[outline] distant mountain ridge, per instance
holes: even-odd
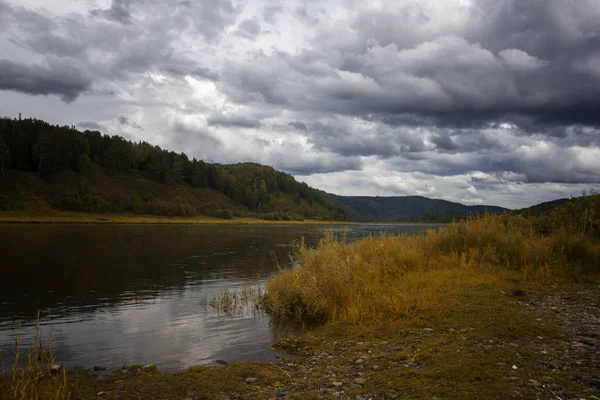
[[[391,197],[369,196],[341,196],[323,192],[321,193],[334,204],[341,206],[347,210],[349,219],[358,222],[383,222],[436,221],[448,221],[457,216],[474,215],[486,212],[493,213],[507,211],[508,209],[496,206],[481,205],[469,206],[444,200],[432,199],[420,196],[395,196]]]

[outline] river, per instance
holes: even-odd
[[[211,365],[217,360],[274,360],[277,354],[269,348],[280,332],[270,325],[268,316],[258,313],[241,313],[226,318],[202,305],[203,301],[212,299],[225,288],[264,287],[267,278],[281,267],[289,267],[289,256],[295,243],[302,237],[313,246],[329,230],[340,236],[346,229],[349,241],[383,232],[413,234],[437,226],[429,225],[169,225],[0,224],[0,337],[2,368],[9,369],[11,361],[10,346],[14,345],[18,323],[22,321],[21,346],[25,350],[33,340],[35,315],[40,310],[41,331],[46,338],[52,328],[56,360],[68,368],[102,366],[110,372],[126,364],[155,364],[162,370],[178,370],[194,365]]]

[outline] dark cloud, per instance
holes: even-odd
[[[19,45],[27,46],[33,50],[41,54],[51,54],[63,57],[73,57],[85,52],[89,44],[87,44],[75,37],[68,38],[54,34],[55,33],[46,32],[27,39],[23,42],[20,42],[16,39],[12,39]]]
[[[521,148],[508,153],[500,153],[492,151],[482,151],[476,154],[465,155],[460,153],[440,155],[428,154],[422,160],[413,160],[395,159],[394,164],[396,169],[405,172],[423,172],[439,176],[452,176],[471,173],[476,171],[491,174],[513,174],[514,181],[528,183],[542,183],[549,182],[569,184],[579,183],[594,184],[600,182],[600,162],[587,163],[580,148],[561,148],[542,142],[542,144]]]
[[[12,9],[6,2],[0,0],[0,21],[5,21],[9,11]]]
[[[52,94],[60,96],[63,101],[70,102],[74,100],[81,94],[91,88],[92,81],[89,77],[85,76],[83,72],[78,69],[59,59],[49,59],[47,65],[24,65],[15,63],[5,59],[0,59],[0,90],[12,90],[34,95],[50,95]]]
[[[598,18],[600,14],[600,4],[594,0],[569,1],[551,0],[506,1],[478,0],[473,13],[472,22],[465,33],[466,37],[476,38],[487,47],[495,51],[512,48],[517,48],[536,56],[553,60],[563,60],[578,55],[590,56],[590,51],[598,49],[598,32],[600,25]]]
[[[95,130],[99,131],[103,129],[103,126],[98,123],[91,121],[84,121],[77,123],[77,126],[83,129]]]
[[[449,134],[445,133],[439,133],[441,134],[437,134],[432,137],[432,143],[435,144],[438,149],[450,151],[455,150],[458,148],[457,144],[453,141],[451,136]]]
[[[288,163],[277,164],[277,168],[294,175],[308,176],[316,174],[324,174],[342,171],[348,171],[359,170],[362,168],[363,164],[357,161],[352,162],[350,161],[346,161],[334,163],[324,162],[326,161],[320,161],[312,164]]]
[[[110,8],[104,10],[102,9],[96,9],[91,11],[92,16],[99,16],[111,20],[125,24],[129,24],[132,20],[132,16],[129,9],[130,0],[112,0]]]
[[[168,1],[152,0],[113,0],[109,9],[96,9],[91,11],[92,17],[100,17],[123,24],[132,24],[140,26],[134,15],[142,15],[146,24],[150,23],[151,27],[160,29],[166,25],[176,24],[173,28],[180,32],[191,29],[196,34],[202,36],[205,40],[212,41],[218,38],[226,27],[234,23],[236,16],[241,9],[231,0]]]
[[[237,34],[245,38],[250,39],[254,38],[261,33],[261,27],[259,21],[255,18],[250,18],[242,20],[238,26]]]
[[[368,118],[412,120],[418,125],[443,126],[484,126],[499,120],[525,118],[535,125],[564,126],[579,124],[599,126],[600,72],[595,76],[585,68],[595,54],[600,54],[600,23],[582,14],[599,8],[593,1],[583,1],[589,8],[569,2],[537,1],[527,2],[500,1],[496,3],[481,1],[471,12],[474,26],[428,36],[417,24],[429,24],[430,17],[423,10],[399,7],[397,14],[385,8],[358,10],[348,32],[348,26],[339,24],[313,41],[314,47],[298,54],[276,53],[270,55],[260,54],[247,65],[237,65],[228,76],[234,86],[225,89],[234,101],[245,103],[264,101],[298,109],[323,110]]]
[[[438,152],[446,154],[454,154],[469,153],[483,151],[493,151],[499,153],[504,153],[514,151],[519,144],[518,135],[524,133],[520,131],[507,131],[497,127],[490,127],[483,129],[436,129],[430,139],[431,143],[435,146]]]
[[[233,127],[246,128],[252,128],[257,129],[261,127],[260,121],[254,119],[239,115],[228,115],[218,114],[209,116],[207,120],[208,125],[215,126]]]
[[[137,129],[143,129],[140,125],[133,121],[129,118],[123,115],[120,115],[117,117],[117,121],[120,125],[127,126]]]
[[[356,156],[389,158],[399,154],[425,151],[424,133],[405,129],[391,130],[376,126],[357,126],[353,124],[342,124],[332,121],[328,124],[314,123],[309,125],[308,133],[310,142],[316,149],[348,157]]]
[[[75,14],[57,17],[45,10],[33,10],[22,7],[13,7],[6,3],[1,3],[3,8],[2,19],[10,35],[7,39],[18,47],[28,49],[37,54],[45,54],[61,57],[86,70],[96,80],[130,80],[135,75],[153,71],[162,73],[175,78],[190,76],[200,79],[216,80],[220,78],[217,72],[189,57],[182,43],[183,33],[202,38],[208,42],[216,40],[229,25],[233,24],[240,9],[229,0],[186,2],[161,2],[157,0],[114,0],[108,9],[91,11],[90,17]],[[134,20],[132,15],[143,15],[143,22]]]
[[[307,131],[308,130],[307,125],[302,122],[297,121],[293,121],[288,124],[288,125],[293,127],[296,129],[303,131]]]
[[[294,175],[309,176],[315,174],[324,174],[342,171],[354,171],[361,170],[365,164],[358,158],[342,157],[334,157],[336,156],[324,157],[304,158],[297,154],[284,154],[275,155],[270,157],[270,164],[277,168]]]
[[[3,17],[7,19],[10,24],[17,24],[19,28],[27,32],[50,31],[57,28],[58,24],[50,17],[23,7],[13,7],[5,3],[3,7],[0,2],[0,11],[2,11]]]
[[[233,24],[241,9],[236,3],[230,0],[195,0],[193,1],[181,1],[174,7],[168,3],[161,7],[166,7],[166,11],[175,9],[182,15],[186,17],[182,18],[193,27],[194,31],[199,34],[206,40],[213,41],[219,38],[223,33],[225,29]],[[157,0],[146,0],[148,1],[157,2],[162,5],[164,2]]]
[[[426,9],[398,6],[398,13],[385,7],[358,8],[349,24],[339,23],[317,32],[309,47],[299,52],[257,53],[245,62],[232,64],[226,70],[221,89],[233,101],[241,104],[294,110],[300,115],[328,115],[328,124],[308,124],[305,135],[314,150],[346,157],[373,157],[399,160],[394,167],[397,172],[424,173],[442,177],[460,176],[481,172],[488,174],[510,174],[515,180],[531,184],[549,182],[568,184],[600,182],[599,164],[590,160],[598,156],[600,108],[600,4],[585,0],[581,3],[536,0],[530,2],[478,1],[463,23],[455,27],[431,25],[433,20]],[[303,133],[302,125],[288,123]],[[364,130],[358,127],[366,120],[369,124]]]

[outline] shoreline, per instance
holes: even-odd
[[[206,224],[259,225],[350,225],[357,224],[356,222],[342,221],[324,221],[307,219],[302,221],[280,221],[264,220],[257,218],[243,217],[239,218],[225,219],[204,216],[196,217],[166,217],[150,215],[126,214],[113,214],[65,212],[57,211],[51,211],[47,213],[9,212],[0,212],[0,224],[189,224],[193,225],[198,224]]]
[[[205,224],[222,225],[227,224],[236,225],[448,225],[448,222],[400,222],[378,221],[367,222],[347,221],[329,221],[306,219],[302,221],[292,220],[264,220],[259,218],[245,217],[235,217],[231,219],[224,219],[206,216],[190,217],[169,217],[139,214],[88,213],[82,212],[71,212],[50,210],[46,213],[40,212],[0,211],[0,224],[188,224],[192,225]]]
[[[540,287],[538,282],[522,282],[517,286],[525,291],[525,296],[512,294],[514,279],[502,279],[488,284],[467,285],[452,293],[422,314],[375,323],[371,326],[341,322],[326,324],[298,335],[281,338],[272,345],[276,350],[289,355],[273,362],[247,361],[224,362],[219,365],[199,365],[175,371],[161,371],[154,365],[126,365],[114,372],[80,371],[78,395],[82,398],[111,399],[139,398],[223,399],[354,399],[509,398],[573,398],[596,400],[600,394],[600,381],[594,374],[600,364],[595,354],[600,341],[595,335],[600,319],[593,311],[600,303],[600,287],[596,284],[554,283]]]

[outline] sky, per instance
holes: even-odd
[[[158,145],[205,161],[222,163],[259,162],[283,170],[314,187],[341,195],[392,196],[418,195],[470,204],[486,204],[519,208],[597,188],[600,181],[600,0],[43,0],[0,0],[0,116],[41,118],[53,124],[70,125]]]

